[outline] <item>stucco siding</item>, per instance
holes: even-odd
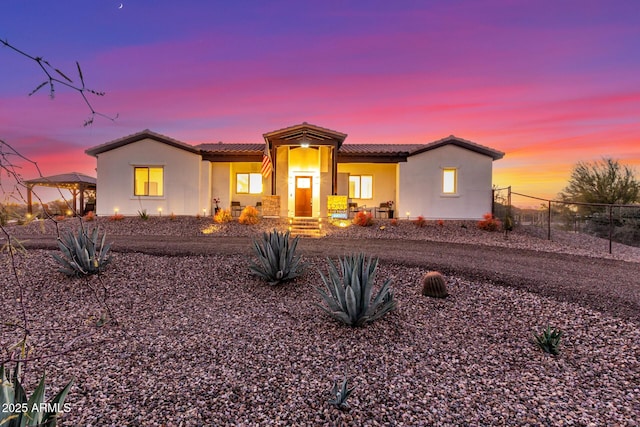
[[[396,201],[397,177],[397,164],[354,163],[353,163],[338,163],[338,173],[352,175],[371,175],[373,178],[373,193],[371,199],[351,199],[351,202],[357,203],[360,206],[365,206],[369,208],[376,207],[381,203],[392,201]],[[346,189],[343,184],[339,186],[339,190],[345,195],[348,195],[348,179],[346,180]]]
[[[399,217],[407,217],[415,218],[421,215],[429,219],[480,219],[484,213],[491,211],[492,158],[470,150],[452,145],[447,145],[409,157],[406,163],[399,163],[399,194],[397,208]],[[452,168],[456,170],[457,178],[455,194],[443,194],[443,169]]]
[[[161,209],[162,214],[193,215],[201,212],[200,187],[201,156],[196,154],[149,139],[146,139],[98,154],[97,159],[97,215],[113,215],[115,211],[124,215],[137,215],[138,211],[145,209],[149,215],[158,215]],[[163,196],[134,196],[134,170],[135,166],[144,167],[163,167]]]

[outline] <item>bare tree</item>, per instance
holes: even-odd
[[[12,347],[3,349],[4,354],[0,356],[0,363],[15,362],[19,364],[29,360],[48,357],[48,355],[30,356],[31,347],[28,342],[30,331],[29,319],[24,302],[25,288],[28,278],[19,274],[18,262],[17,257],[22,255],[26,256],[26,252],[19,241],[12,236],[4,221],[0,221],[0,236],[7,241],[2,247],[2,252],[7,253],[9,270],[17,294],[15,299],[20,319],[3,322],[0,327],[19,331],[20,338]],[[29,97],[45,86],[49,87],[50,97],[54,98],[56,85],[61,85],[69,89],[77,91],[90,110],[90,117],[83,122],[85,126],[93,124],[94,118],[99,116],[112,121],[118,118],[108,116],[95,110],[89,100],[88,95],[104,96],[104,92],[95,91],[86,87],[80,65],[76,62],[77,71],[80,84],[75,84],[68,76],[41,57],[32,56],[17,48],[5,40],[0,40],[3,46],[35,62],[45,75],[45,80],[34,89],[29,95]],[[0,138],[0,191],[17,201],[25,203],[23,192],[26,187],[21,171],[25,164],[29,165],[34,168],[39,176],[43,177],[36,162],[24,156],[7,142]],[[72,350],[74,345],[83,336],[79,336],[64,344],[55,354],[65,353]],[[99,301],[106,306],[106,310],[111,314],[111,310],[106,303],[106,290],[103,299],[98,294],[98,289],[90,286]],[[55,223],[57,238],[61,239],[57,221],[45,213],[48,218]],[[9,188],[2,180],[3,175],[6,180],[13,182],[13,188]],[[36,198],[42,203],[39,197],[35,193]]]

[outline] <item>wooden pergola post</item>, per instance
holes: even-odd
[[[32,190],[33,186],[28,184],[27,187],[27,204],[28,214],[31,215],[33,214],[32,203]]]

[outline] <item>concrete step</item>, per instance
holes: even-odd
[[[309,237],[323,237],[324,233],[322,230],[322,222],[317,218],[289,218],[289,229],[292,236]]]

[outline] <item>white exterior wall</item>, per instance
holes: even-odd
[[[421,215],[428,219],[480,219],[486,212],[491,212],[492,174],[492,158],[467,149],[452,145],[447,145],[409,157],[406,163],[399,163],[399,182],[397,212],[397,217],[406,218],[408,214],[412,219]],[[457,191],[455,195],[443,194],[442,190],[443,180],[443,172],[444,168],[457,168]]]
[[[137,215],[139,210],[146,209],[149,215],[157,215],[159,207],[164,215],[195,215],[202,212],[202,208],[207,207],[209,202],[199,198],[209,190],[200,189],[201,182],[206,183],[210,179],[201,178],[201,168],[208,170],[200,155],[149,139],[146,139],[98,154],[97,159],[97,215],[113,215],[116,209],[122,215]],[[164,168],[164,195],[156,197],[142,197],[134,196],[134,166],[160,166]]]
[[[345,186],[340,188],[342,195],[348,195],[349,189],[348,175],[373,175],[373,190],[372,199],[350,199],[350,202],[358,203],[358,206],[365,206],[368,208],[378,207],[381,203],[385,203],[389,201],[396,201],[397,187],[397,164],[353,163],[340,163],[338,166],[338,174],[343,173],[347,174]]]

